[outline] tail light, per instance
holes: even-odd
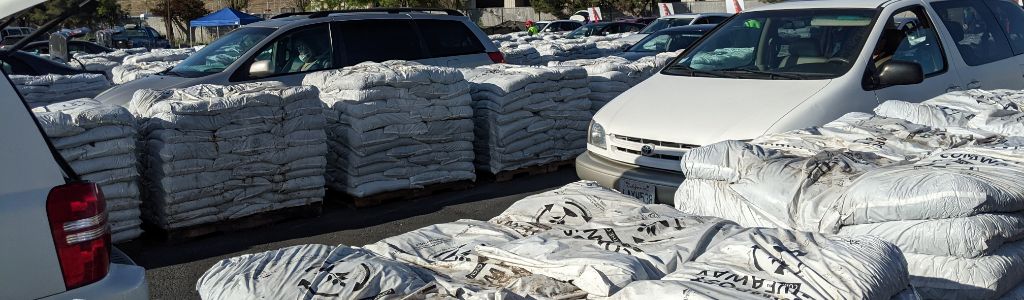
[[[488,55],[492,62],[497,63],[506,63],[503,53],[499,51],[495,51],[497,52],[487,52]]]
[[[105,203],[102,193],[97,185],[92,183],[76,182],[55,187],[48,194],[46,208],[52,235],[66,288],[70,290],[98,281],[106,276],[109,270],[110,250],[110,236]]]

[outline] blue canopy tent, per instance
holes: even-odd
[[[189,22],[191,28],[200,27],[217,27],[219,38],[221,26],[239,26],[263,20],[262,18],[256,16],[250,15],[232,8],[225,8]]]

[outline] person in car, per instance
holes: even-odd
[[[324,49],[320,44],[315,41],[313,41],[302,39],[295,42],[297,56],[291,67],[291,72],[298,72],[318,70],[328,68],[330,64],[329,52],[324,50]]]

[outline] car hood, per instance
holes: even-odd
[[[641,58],[650,56],[654,56],[658,54],[658,52],[646,52],[630,51],[626,51],[612,55],[627,59],[633,61],[635,61]]]
[[[184,87],[196,84],[199,78],[188,78],[173,76],[166,76],[152,75],[113,87],[96,96],[94,99],[103,103],[124,106],[131,100],[133,95],[137,90],[146,89],[153,89],[160,90],[164,89]]]
[[[692,77],[657,74],[615,98],[594,116],[594,120],[603,126],[606,132],[612,134],[686,144],[705,145],[724,140],[737,139],[751,139],[762,135],[794,108],[824,88],[831,80],[769,80]]]
[[[617,41],[624,42],[632,44],[634,44],[639,41],[646,37],[649,34],[635,33],[618,39]]]

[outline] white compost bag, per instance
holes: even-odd
[[[640,281],[632,283],[613,297],[613,299],[821,299],[887,299],[902,292],[908,286],[906,262],[898,249],[893,245],[869,236],[849,238],[783,230],[750,228],[741,231],[712,245],[692,262],[685,263],[678,272],[666,276],[659,281]]]
[[[990,255],[972,259],[944,256],[936,256],[906,253],[905,255],[908,263],[911,283],[926,299],[994,299],[1016,287],[1024,281],[1024,242],[1014,242],[1003,246]]]
[[[1024,214],[1020,213],[1010,214],[983,214],[967,217],[946,219],[894,221],[870,224],[843,226],[838,233],[844,235],[872,235],[897,245],[906,253],[924,254],[940,256],[953,256],[967,258],[977,258],[984,255],[988,255],[1006,243],[1024,238]]]
[[[196,289],[202,299],[300,299],[307,291],[308,283],[318,272],[335,247],[324,245],[301,245],[276,250],[239,256],[221,260],[208,269],[198,281]]]

